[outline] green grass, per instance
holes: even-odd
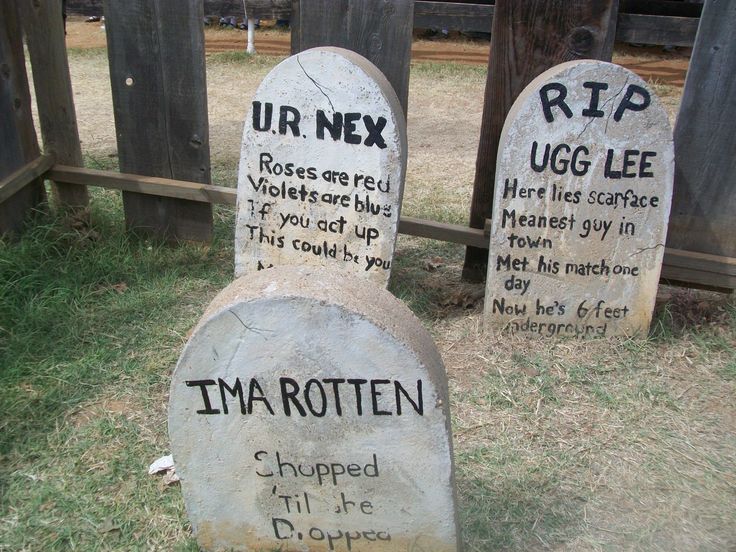
[[[18,243],[0,243],[0,361],[3,392],[0,396],[0,510],[4,522],[0,527],[0,549],[17,550],[79,549],[83,550],[128,549],[159,541],[159,534],[147,531],[146,508],[159,508],[159,514],[171,517],[181,533],[186,526],[178,491],[161,493],[155,480],[143,477],[148,463],[167,450],[164,426],[144,427],[151,415],[161,413],[169,376],[186,334],[200,314],[203,303],[230,280],[231,254],[220,236],[210,248],[187,244],[175,248],[125,235],[118,201],[111,192],[96,192],[92,229],[83,233],[66,230],[60,222],[49,218],[39,221]],[[131,405],[111,414],[104,405],[111,402]],[[111,519],[116,527],[101,534],[100,527]]]
[[[408,305],[435,337],[449,373],[460,518],[467,552],[534,550],[584,551],[633,550],[736,550],[736,405],[736,308],[732,297],[677,291],[657,314],[648,339],[577,342],[485,336],[480,332],[482,286],[460,282],[464,248],[400,235],[389,289]],[[215,238],[211,246],[161,244],[125,234],[119,193],[93,189],[92,228],[82,233],[69,230],[61,220],[43,216],[18,242],[0,244],[0,551],[195,550],[178,487],[163,488],[146,470],[150,462],[169,451],[166,422],[169,376],[189,332],[212,297],[232,279],[233,210],[215,209]],[[429,191],[422,187],[431,178],[418,171],[405,198],[405,214],[464,222],[466,190],[449,189],[443,172]],[[412,68],[412,84],[421,91],[439,83],[454,89],[457,78],[477,86],[485,81],[484,67],[421,63]],[[208,56],[208,66],[229,77],[248,70],[251,81],[275,63],[274,59],[227,53]],[[234,150],[213,158],[213,183],[233,184],[240,128],[235,124]],[[99,148],[85,157],[87,167],[116,170],[119,164],[112,144],[91,144]],[[71,53],[105,64],[101,51]]]
[[[410,306],[437,338],[450,375],[460,513],[467,550],[639,550],[682,549],[685,533],[705,550],[723,550],[731,542],[736,502],[732,396],[736,391],[736,336],[732,299],[716,298],[713,309],[723,314],[716,325],[698,319],[690,301],[671,301],[650,339],[582,342],[485,338],[478,331],[479,303],[468,309],[466,298],[481,288],[459,282],[463,248],[414,238],[400,237],[391,289]],[[195,550],[178,487],[164,488],[145,472],[150,461],[168,452],[166,398],[170,374],[188,333],[211,298],[232,279],[232,209],[216,209],[216,236],[211,246],[161,244],[124,233],[120,197],[114,192],[93,190],[92,227],[83,233],[68,230],[62,221],[44,216],[15,243],[1,242],[0,248],[0,550]],[[113,167],[117,160],[105,157],[103,167]]]

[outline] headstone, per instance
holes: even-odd
[[[288,58],[271,71],[258,88],[245,123],[238,186],[238,211],[235,242],[235,272],[237,276],[273,266],[305,264],[328,267],[332,270],[349,271],[385,286],[388,282],[398,225],[406,162],[406,131],[403,113],[395,93],[381,72],[363,57],[347,50],[326,47],[311,49]]]
[[[387,291],[368,281],[349,281],[322,267],[274,268],[236,280],[214,300],[195,329],[174,372],[170,391],[169,428],[172,450],[190,521],[200,546],[209,551],[320,551],[403,552],[410,551],[456,552],[458,548],[447,382],[442,362],[433,341],[410,311]]]
[[[648,331],[660,273],[671,200],[674,169],[672,133],[666,114],[655,94],[634,73],[611,63],[586,60],[561,64],[540,75],[521,94],[511,110],[502,133],[496,180],[485,307],[486,326],[523,334],[582,337],[628,335]]]

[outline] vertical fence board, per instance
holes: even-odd
[[[497,152],[501,133],[505,119],[514,101],[528,83],[544,71],[557,64],[575,59],[590,58],[610,61],[619,0],[531,0],[523,2],[512,0],[497,0],[493,16],[490,55],[470,217],[470,227],[483,228],[491,214]],[[481,281],[485,278],[488,250],[468,246],[462,278],[472,281]]]
[[[60,0],[39,0],[35,2],[22,2],[21,14],[32,67],[42,137],[45,151],[54,155],[57,162],[64,165],[82,167],[83,163],[64,36],[64,27]],[[82,216],[89,201],[87,188],[83,186],[52,183],[56,203],[62,208],[71,210]]]
[[[31,100],[25,67],[21,29],[16,1],[0,1],[0,179],[6,177],[39,155],[39,151],[31,114]],[[29,212],[45,199],[45,192],[42,179],[38,179],[26,186],[0,205],[0,234],[16,234],[22,229],[22,225]]]
[[[736,133],[733,126],[736,119],[736,4],[731,0],[708,0],[704,7],[692,55],[674,135],[676,156],[674,193],[667,245],[673,248],[736,258]]]
[[[300,0],[292,15],[292,54],[317,46],[333,46],[345,48],[356,52],[367,58],[381,70],[392,85],[406,114],[408,102],[408,90],[414,4],[414,0]]]
[[[204,51],[203,10],[201,0],[107,0],[105,4],[106,26],[120,168],[122,172],[206,183],[210,183],[209,139]],[[123,200],[127,227],[169,240],[188,240],[209,241],[212,233],[212,212],[211,205],[182,200],[125,192]]]

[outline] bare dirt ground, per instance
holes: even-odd
[[[670,85],[683,86],[689,60],[690,49],[681,48],[671,52],[665,52],[658,46],[636,48],[626,45],[618,45],[614,58],[615,62],[632,70],[646,80]],[[489,44],[487,40],[472,40],[452,32],[449,38],[440,38],[436,40],[418,39],[414,41],[412,48],[412,61],[435,62],[453,62],[485,66],[488,62]],[[71,18],[68,24],[67,45],[71,48],[93,48],[106,46],[105,34],[99,23],[85,23],[82,18]],[[230,51],[244,51],[246,44],[246,32],[238,30],[224,30],[214,27],[205,30],[206,52],[211,53]],[[269,28],[256,30],[255,44],[258,53],[277,56],[287,56],[290,51],[290,36],[288,32]]]

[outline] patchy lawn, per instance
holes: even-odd
[[[400,235],[390,289],[410,306],[434,335],[446,363],[450,383],[463,538],[469,551],[514,550],[600,551],[726,551],[736,549],[736,306],[731,296],[664,288],[651,335],[641,340],[580,341],[485,337],[481,335],[482,286],[460,283],[463,248]],[[211,246],[164,246],[124,234],[119,194],[94,190],[92,228],[80,234],[47,215],[19,242],[0,244],[0,550],[195,550],[178,487],[163,487],[159,479],[147,475],[148,463],[168,452],[166,413],[169,376],[189,332],[211,298],[232,279],[233,210],[216,208],[216,238]],[[482,67],[417,64],[412,73],[410,105],[419,106],[409,116],[410,155],[404,213],[460,223],[467,218],[485,77]],[[208,57],[213,173],[217,184],[234,185],[243,118],[250,95],[276,59],[228,53]],[[117,164],[104,50],[88,50],[70,55],[86,163],[92,167],[115,168]],[[676,112],[680,88],[659,84],[672,113]]]

